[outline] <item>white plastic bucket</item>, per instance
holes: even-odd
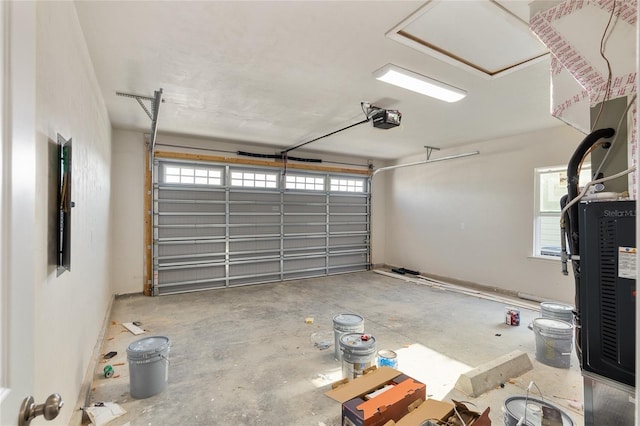
[[[130,379],[130,393],[132,397],[139,399],[146,398],[161,392],[167,387],[168,379],[168,370],[169,364],[168,355],[170,348],[170,342],[169,338],[161,336],[154,336],[136,340],[127,347],[127,355],[129,367]]]
[[[536,359],[541,362],[547,365],[560,368],[569,368],[572,349],[573,333],[573,325],[565,321],[543,318],[536,318],[533,322],[533,328],[535,336]]]
[[[340,349],[340,339],[344,334],[353,333],[364,333],[364,318],[360,315],[349,313],[343,313],[333,316],[334,336],[335,340],[334,345],[334,355],[336,360],[341,361],[342,359],[342,353]]]
[[[342,352],[342,369],[343,377],[352,380],[362,375],[364,370],[375,365],[376,355],[376,342],[374,336],[358,333],[349,333],[340,337],[340,348]]]

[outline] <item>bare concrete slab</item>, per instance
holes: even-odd
[[[505,383],[510,379],[518,377],[534,368],[528,355],[520,350],[516,350],[512,352],[481,365],[465,373],[461,374],[456,383],[455,388],[472,397],[476,397]]]

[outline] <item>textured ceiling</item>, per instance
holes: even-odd
[[[151,121],[134,100],[116,96],[116,91],[152,96],[155,89],[163,88],[165,101],[159,110],[159,133],[171,133],[270,146],[275,150],[304,142],[362,120],[361,101],[400,110],[403,116],[401,127],[387,130],[377,129],[366,123],[305,146],[306,151],[327,152],[374,159],[392,159],[423,152],[423,146],[447,147],[560,125],[549,113],[549,58],[499,78],[486,79],[389,39],[385,34],[422,6],[424,2],[399,1],[201,2],[142,2],[75,2],[79,18],[103,95],[114,127],[149,130]],[[460,102],[449,104],[377,81],[370,74],[387,63],[392,63],[466,90],[469,95]],[[522,1],[500,1],[501,5],[523,14]],[[471,46],[475,41],[474,32],[467,32],[463,35]]]

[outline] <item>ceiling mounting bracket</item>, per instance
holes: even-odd
[[[427,160],[430,160],[431,155],[433,150],[435,150],[439,151],[440,149],[440,148],[428,146],[424,146],[424,147],[426,150],[426,156]]]
[[[116,92],[116,96],[126,97],[130,98],[135,99],[151,120],[153,120],[153,115],[142,101],[147,101],[151,102],[151,106],[153,109],[153,101],[156,99],[150,97],[133,94],[126,93],[122,92]]]
[[[158,121],[158,117],[160,104],[164,101],[162,97],[163,93],[163,88],[154,91],[154,97],[151,97],[133,94],[121,92],[116,92],[117,97],[118,96],[131,98],[136,100],[151,120],[151,132],[149,148],[150,156],[150,160],[153,160],[153,156],[155,148]],[[144,101],[150,102],[150,110],[143,102]],[[149,162],[151,168],[152,161]]]

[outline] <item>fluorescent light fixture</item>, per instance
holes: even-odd
[[[418,93],[448,102],[456,102],[467,96],[465,91],[411,71],[402,68],[392,64],[388,64],[373,72],[373,76],[378,80],[404,88]]]

